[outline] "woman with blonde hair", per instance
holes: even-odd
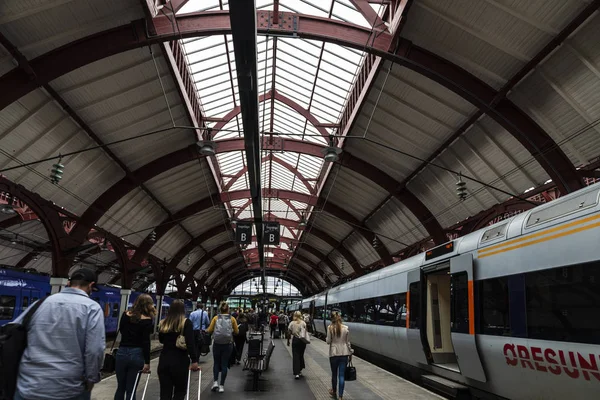
[[[124,313],[121,318],[119,326],[119,331],[121,334],[121,341],[115,357],[115,369],[118,385],[114,396],[114,400],[135,399],[132,395],[137,374],[141,370],[145,373],[150,372],[150,336],[152,332],[153,326],[152,322],[157,313],[152,298],[147,294],[141,294],[135,301],[131,310]]]
[[[213,375],[214,381],[211,391],[218,391],[220,393],[224,393],[224,384],[226,379],[229,366],[229,362],[233,349],[233,334],[237,335],[239,332],[236,319],[229,314],[229,304],[224,301],[220,303],[219,312],[212,320],[207,330],[208,333],[213,334],[213,358],[214,362],[213,367]],[[219,380],[219,372],[221,372],[220,382]]]
[[[158,370],[158,374],[160,386],[160,400],[182,400],[186,397],[187,387],[188,369],[194,371],[199,371],[197,354],[192,322],[185,317],[185,310],[183,301],[179,300],[175,300],[170,306],[166,318],[159,323],[159,340],[163,345],[159,361]],[[178,341],[179,336],[185,337],[185,345]]]
[[[343,400],[343,395],[345,383],[345,372],[349,359],[352,355],[352,351],[349,339],[349,330],[348,326],[342,324],[342,318],[338,312],[332,312],[331,317],[331,324],[328,326],[326,342],[329,346],[329,355],[332,374],[332,389],[329,390],[330,396],[336,398],[336,388],[339,376],[339,400]]]
[[[306,332],[306,324],[303,319],[302,315],[300,311],[296,311],[293,315],[293,321],[289,323],[288,330],[289,334],[287,344],[289,347],[290,343],[290,335],[292,338],[293,374],[298,380],[302,375],[302,371],[305,367],[304,355],[306,348],[306,343],[299,338]]]

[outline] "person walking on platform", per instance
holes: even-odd
[[[104,315],[98,303],[89,297],[97,280],[96,273],[91,270],[82,268],[74,272],[70,278],[69,287],[65,287],[62,291],[39,301],[43,301],[31,318],[27,331],[27,345],[21,359],[18,372],[17,387],[14,400],[57,400],[90,400],[93,385],[100,381],[100,372],[103,362],[105,346],[105,336]],[[13,323],[21,324],[26,313],[22,313]]]
[[[190,314],[189,318],[192,323],[193,327],[194,335],[194,339],[197,347],[197,351],[198,355],[202,354],[201,350],[204,343],[204,334],[209,324],[209,320],[207,312],[204,311],[204,305],[198,301],[196,310]]]
[[[166,318],[160,322],[159,329],[159,341],[164,345],[160,356],[158,368],[158,374],[160,386],[160,400],[182,400],[186,397],[187,387],[188,369],[194,371],[199,371],[197,351],[194,339],[193,327],[190,320],[185,318],[185,310],[183,301],[175,299],[169,308],[168,313]],[[185,345],[177,338],[182,335],[185,338]]]
[[[280,336],[282,338],[284,337],[287,325],[289,324],[289,320],[285,313],[281,311],[278,318],[278,324]]]
[[[234,341],[236,353],[235,358],[237,366],[239,365],[242,358],[243,351],[245,343],[247,340],[247,334],[249,329],[248,324],[248,320],[245,314],[239,314],[238,334],[234,336]]]
[[[151,345],[150,338],[153,328],[153,319],[157,313],[150,295],[146,294],[141,294],[135,301],[131,310],[124,313],[121,318],[119,328],[121,335],[121,339],[118,350],[116,354],[116,366],[115,368],[118,386],[113,400],[135,399],[134,389],[135,381],[140,370],[144,373],[150,373],[150,355]]]
[[[296,311],[293,316],[293,321],[288,325],[288,330],[292,339],[293,373],[295,379],[299,379],[305,366],[304,354],[306,349],[306,343],[300,339],[303,331],[306,332],[306,324],[304,321],[300,312]],[[290,339],[288,339],[287,344],[289,347],[290,343]]]
[[[349,339],[349,330],[348,326],[342,324],[341,315],[337,312],[331,313],[331,324],[328,326],[326,342],[329,346],[329,357],[332,374],[332,387],[329,391],[331,397],[335,399],[338,379],[339,376],[339,400],[343,400],[343,396],[345,383],[345,372],[349,359],[352,355],[352,351]]]
[[[273,339],[274,334],[276,331],[278,327],[278,319],[279,319],[276,313],[274,311],[270,316],[269,324],[270,330],[270,338]]]
[[[223,393],[228,370],[231,353],[233,350],[233,335],[239,333],[238,327],[236,319],[229,315],[229,306],[227,302],[223,301],[220,305],[218,314],[213,318],[207,331],[213,335],[213,361],[214,359],[213,371],[214,383],[211,390]],[[221,372],[220,383],[219,380],[219,372]]]

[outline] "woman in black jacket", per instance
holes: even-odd
[[[157,313],[151,297],[147,294],[141,294],[136,300],[131,310],[124,313],[121,318],[119,328],[121,335],[121,339],[119,348],[116,354],[116,362],[115,369],[118,385],[114,398],[114,400],[135,399],[132,395],[137,374],[141,370],[145,373],[150,372],[150,336],[152,332],[153,326],[152,322]]]
[[[171,304],[166,318],[160,322],[159,329],[159,341],[164,345],[160,356],[158,368],[158,374],[160,386],[160,400],[184,400],[187,390],[187,386],[188,370],[199,371],[197,350],[195,343],[192,323],[185,316],[184,303],[180,300],[176,300]],[[177,339],[180,334],[184,334],[186,349],[182,349],[176,346]]]

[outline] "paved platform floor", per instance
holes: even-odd
[[[275,346],[268,371],[263,374],[262,392],[247,391],[251,387],[250,374],[242,370],[242,366],[234,366],[229,371],[225,387],[225,393],[220,394],[211,392],[212,378],[212,353],[200,359],[200,363],[202,370],[201,399],[218,398],[225,400],[233,399],[288,400],[323,400],[330,399],[328,392],[331,384],[331,375],[328,357],[328,347],[323,341],[313,338],[312,343],[308,345],[305,355],[306,368],[300,380],[295,380],[292,373],[291,347],[287,347],[285,340],[275,339]],[[442,397],[386,371],[366,361],[354,357],[353,363],[357,370],[358,380],[346,383],[344,400],[419,400],[442,399]],[[112,376],[97,384],[92,394],[92,400],[113,400],[116,387],[116,377]],[[156,372],[158,357],[151,362],[152,369],[146,399],[158,400],[159,384]],[[192,373],[190,396],[190,400],[198,398],[198,373]],[[137,400],[141,399],[145,376],[138,392]],[[265,338],[265,348],[268,343]]]

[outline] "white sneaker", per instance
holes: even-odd
[[[300,375],[295,375],[295,379],[299,379],[300,377]]]
[[[220,393],[224,393],[225,389],[224,391],[224,386],[222,385],[220,385],[218,389],[219,394]]]
[[[219,387],[219,385],[218,381],[214,381],[213,385],[211,389],[212,391],[216,391]]]

